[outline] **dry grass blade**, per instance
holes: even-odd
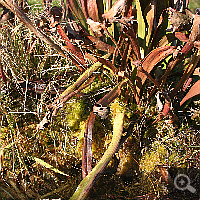
[[[36,157],[33,157],[34,160],[41,165],[55,172],[55,173],[59,173],[60,174],[68,177],[69,175],[66,174],[54,167],[41,159]]]
[[[58,51],[62,56],[66,57],[66,56],[61,48],[56,44],[48,37],[38,29],[35,27],[31,21],[23,11],[18,7],[16,3],[11,0],[0,0],[0,3],[17,15],[17,16],[30,30],[34,32],[37,37],[38,37],[46,43],[52,47],[50,48],[52,48]]]
[[[49,121],[51,118],[51,117],[56,115],[59,109],[59,108],[63,107],[64,103],[68,100],[74,95],[78,92],[80,91],[78,90],[77,90],[98,68],[102,66],[102,63],[100,62],[96,62],[89,68],[78,78],[76,82],[67,88],[53,103],[54,104],[49,105],[49,110],[46,114],[42,121],[38,125],[38,129],[40,129],[44,128],[44,125],[49,123]],[[106,54],[103,58],[109,58],[110,56],[110,54]]]

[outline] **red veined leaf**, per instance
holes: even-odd
[[[88,16],[94,20],[96,22],[100,21],[99,20],[98,10],[97,3],[96,1],[99,1],[97,0],[87,0],[87,8]]]
[[[65,40],[65,44],[66,44],[68,49],[74,54],[75,58],[73,56],[69,55],[69,56],[73,63],[77,65],[78,68],[82,71],[84,71],[84,68],[82,67],[83,65],[86,69],[85,61],[83,56],[80,50],[79,52],[76,47],[72,44],[67,36],[60,25],[58,25],[57,28],[57,30],[63,40]]]
[[[192,81],[192,78],[188,78],[185,82],[182,89],[183,91],[187,91],[186,90],[189,86]]]
[[[162,112],[163,116],[165,116],[169,113],[170,109],[170,102],[165,101],[165,104]]]
[[[175,37],[177,37],[180,41],[184,42],[188,42],[189,39],[188,39],[184,33],[180,32],[175,32]]]
[[[156,64],[158,63],[169,56],[170,55],[174,53],[175,49],[175,47],[171,46],[166,46],[164,47],[160,47],[154,50],[143,60],[141,64],[142,64],[143,69],[148,73],[150,73]],[[137,73],[137,77],[140,79],[142,86],[145,81],[147,77],[143,72],[139,71]]]
[[[89,18],[88,17],[87,6],[87,0],[80,0],[81,5],[83,13],[84,13],[85,19]]]
[[[140,48],[138,40],[137,41],[135,30],[133,28],[129,28],[127,31],[125,28],[125,32],[128,36],[130,40],[132,47],[132,48],[134,52],[137,57],[137,59],[141,59]]]
[[[102,16],[104,12],[104,1],[102,0],[96,0],[97,5],[98,9],[99,18],[101,22],[103,21],[103,17]]]
[[[166,9],[162,11],[161,16],[160,14],[159,22],[156,29],[153,34],[151,44],[150,44],[148,52],[150,52],[153,48],[153,47],[155,44],[158,37],[158,34],[161,29],[162,25],[164,21],[164,18],[166,14]]]
[[[200,80],[198,80],[191,88],[184,98],[182,100],[180,103],[180,106],[184,104],[182,103],[184,103],[189,99],[199,94],[200,94]]]
[[[177,93],[180,88],[181,90],[181,88],[185,82],[187,80],[194,70],[200,58],[200,55],[196,55],[198,54],[198,50],[196,50],[195,54],[194,54],[192,59],[188,66],[187,67],[183,75],[178,83],[171,93],[170,96],[172,99],[176,93]]]
[[[194,46],[194,42],[190,42],[188,41],[184,46],[181,51],[181,53],[186,55],[189,51],[191,51]]]
[[[98,61],[100,62],[104,65],[110,68],[113,72],[115,74],[119,71],[111,62],[103,58],[99,58]]]
[[[111,53],[113,54],[114,52],[114,47],[110,45],[105,43],[99,39],[93,36],[92,36],[86,32],[81,32],[80,35],[81,35],[87,39],[87,42],[94,46],[95,46],[96,49],[106,52]]]
[[[80,0],[82,8],[84,14],[86,19],[88,19],[88,17],[92,18],[94,21],[98,22],[99,20],[102,21],[102,15],[104,11],[103,0]]]
[[[125,49],[124,49],[122,58],[120,67],[120,71],[125,71],[125,69],[127,65],[128,52],[129,48],[129,43],[128,41],[125,45]]]

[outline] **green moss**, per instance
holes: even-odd
[[[141,159],[140,164],[140,168],[141,170],[147,172],[145,173],[150,173],[155,170],[156,166],[158,165],[162,165],[166,164],[167,160],[166,161],[167,153],[167,149],[162,144],[157,141],[156,141],[152,144],[152,148],[144,154],[144,155]]]

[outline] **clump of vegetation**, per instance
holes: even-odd
[[[0,69],[1,73],[0,92],[0,142],[1,146],[0,155],[0,168],[1,172],[0,193],[2,199],[43,199],[47,198],[78,199],[102,199],[137,198],[150,197],[155,199],[172,197],[177,191],[173,181],[177,174],[186,173],[190,178],[196,190],[194,194],[179,191],[180,199],[195,198],[199,197],[199,90],[199,86],[200,30],[200,16],[197,9],[194,15],[188,8],[188,1],[172,1],[126,0],[110,1],[86,1],[73,0],[61,1],[60,7],[58,2],[43,1],[41,5],[30,5],[22,1],[1,0],[0,4],[2,9],[0,36],[1,40]]]

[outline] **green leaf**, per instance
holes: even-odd
[[[156,11],[155,8],[154,2],[151,2],[146,8],[145,10],[146,12],[145,16],[147,21],[148,27],[148,31],[146,39],[146,46],[148,46],[150,42],[151,37],[153,29],[154,22],[155,12]]]
[[[146,27],[142,11],[141,7],[140,2],[139,0],[136,0],[137,17],[138,25],[138,40],[142,49],[141,49],[143,53],[144,54],[144,51],[146,47],[145,37],[146,35],[146,30],[145,32]],[[143,54],[143,58],[144,56]]]
[[[67,0],[68,3],[73,14],[76,18],[87,31],[88,29],[88,27],[86,19],[81,7],[77,0]]]

